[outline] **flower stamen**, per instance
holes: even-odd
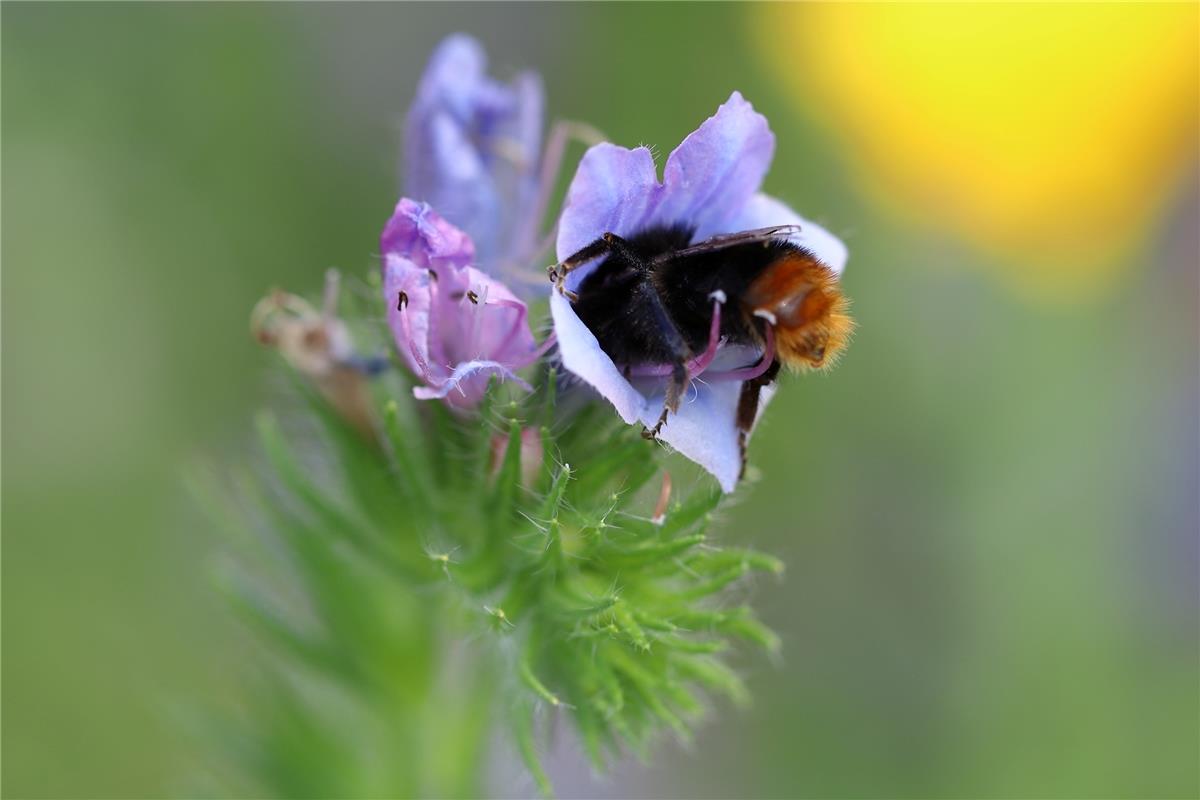
[[[687,363],[686,367],[689,381],[699,376],[709,367],[716,356],[721,342],[720,334],[721,314],[721,308],[726,299],[724,292],[718,291],[709,296],[714,302],[713,316],[710,325],[709,341],[704,352]],[[630,368],[629,374],[638,377],[645,377],[649,376],[660,377],[670,375],[675,368],[671,365],[642,365]]]
[[[758,377],[767,371],[774,362],[776,353],[774,327],[768,324],[765,328],[765,346],[762,358],[756,365],[726,372],[710,374],[709,379],[716,381],[748,381]]]
[[[511,345],[513,339],[518,336],[526,329],[528,310],[526,305],[519,301],[503,298],[488,300],[485,294],[482,304],[501,308],[512,309],[516,311],[517,315],[507,333],[497,349],[503,351]]]

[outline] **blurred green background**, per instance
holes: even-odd
[[[528,65],[545,74],[550,117],[590,121],[621,144],[653,143],[662,156],[736,88],[769,117],[780,144],[766,188],[843,236],[852,254],[845,280],[861,328],[846,360],[832,374],[788,380],[753,443],[762,478],[728,514],[727,534],[784,557],[787,577],[755,586],[756,603],[785,640],[782,662],[742,658],[758,702],[745,714],[724,707],[690,750],[666,744],[652,765],[620,764],[607,781],[594,781],[562,745],[550,767],[563,795],[710,796],[1194,797],[1200,794],[1198,250],[1196,6],[1024,6],[1010,13],[953,7],[649,5],[3,5],[3,795],[14,797],[149,797],[187,791],[182,779],[208,758],[178,725],[176,707],[232,703],[249,647],[211,589],[207,571],[220,547],[182,489],[182,471],[197,458],[236,459],[246,452],[251,413],[270,397],[266,355],[247,336],[248,309],[273,284],[310,292],[329,265],[364,274],[396,195],[399,124],[427,55],[443,35],[460,29],[482,38],[501,76]],[[497,794],[519,793],[524,785],[497,778]]]

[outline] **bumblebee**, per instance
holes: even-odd
[[[596,337],[600,348],[629,376],[654,374],[667,376],[664,408],[654,428],[643,429],[643,435],[653,439],[679,405],[689,381],[709,368],[720,345],[743,345],[762,352],[759,362],[705,377],[742,380],[736,423],[743,446],[756,417],[761,390],[775,381],[782,365],[799,371],[830,367],[846,348],[854,326],[837,274],[807,249],[786,238],[799,230],[798,226],[777,226],[718,236],[691,245],[696,230],[684,224],[648,228],[626,238],[608,232],[548,270],[551,279],[572,304],[575,313]],[[563,282],[571,271],[602,257],[603,261],[571,292]]]

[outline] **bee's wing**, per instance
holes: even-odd
[[[755,229],[729,234],[716,235],[689,247],[662,254],[652,260],[651,264],[658,264],[691,255],[717,251],[733,246],[759,242],[768,242],[776,238],[790,236],[800,232],[802,226],[795,224],[788,224]]]

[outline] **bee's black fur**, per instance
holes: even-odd
[[[737,302],[753,281],[771,264],[787,253],[803,252],[801,247],[781,238],[728,245],[671,259],[659,257],[690,246],[695,230],[686,226],[653,227],[604,248],[608,257],[578,286],[574,310],[596,337],[601,347],[619,366],[678,364],[706,350],[713,313],[712,293],[722,291],[728,300],[721,317],[721,333],[730,343],[752,345],[762,343],[762,322],[741,312]],[[601,239],[588,248],[602,249]]]
[[[680,403],[688,378],[688,361],[706,350],[712,334],[715,294],[723,294],[719,334],[732,344],[757,345],[765,343],[768,320],[760,318],[742,300],[752,285],[771,266],[786,257],[798,256],[816,262],[814,254],[777,234],[790,226],[768,227],[715,237],[692,245],[696,229],[685,225],[651,227],[625,239],[608,232],[548,270],[550,277],[572,302],[575,312],[596,337],[601,349],[618,365],[627,370],[641,365],[670,365],[664,407],[656,425],[642,431],[647,438],[654,438]],[[776,380],[781,366],[777,356],[754,377],[742,382],[734,420],[744,472],[746,440],[757,418],[762,390]],[[603,260],[571,293],[564,288],[563,279],[568,272],[602,256]]]

